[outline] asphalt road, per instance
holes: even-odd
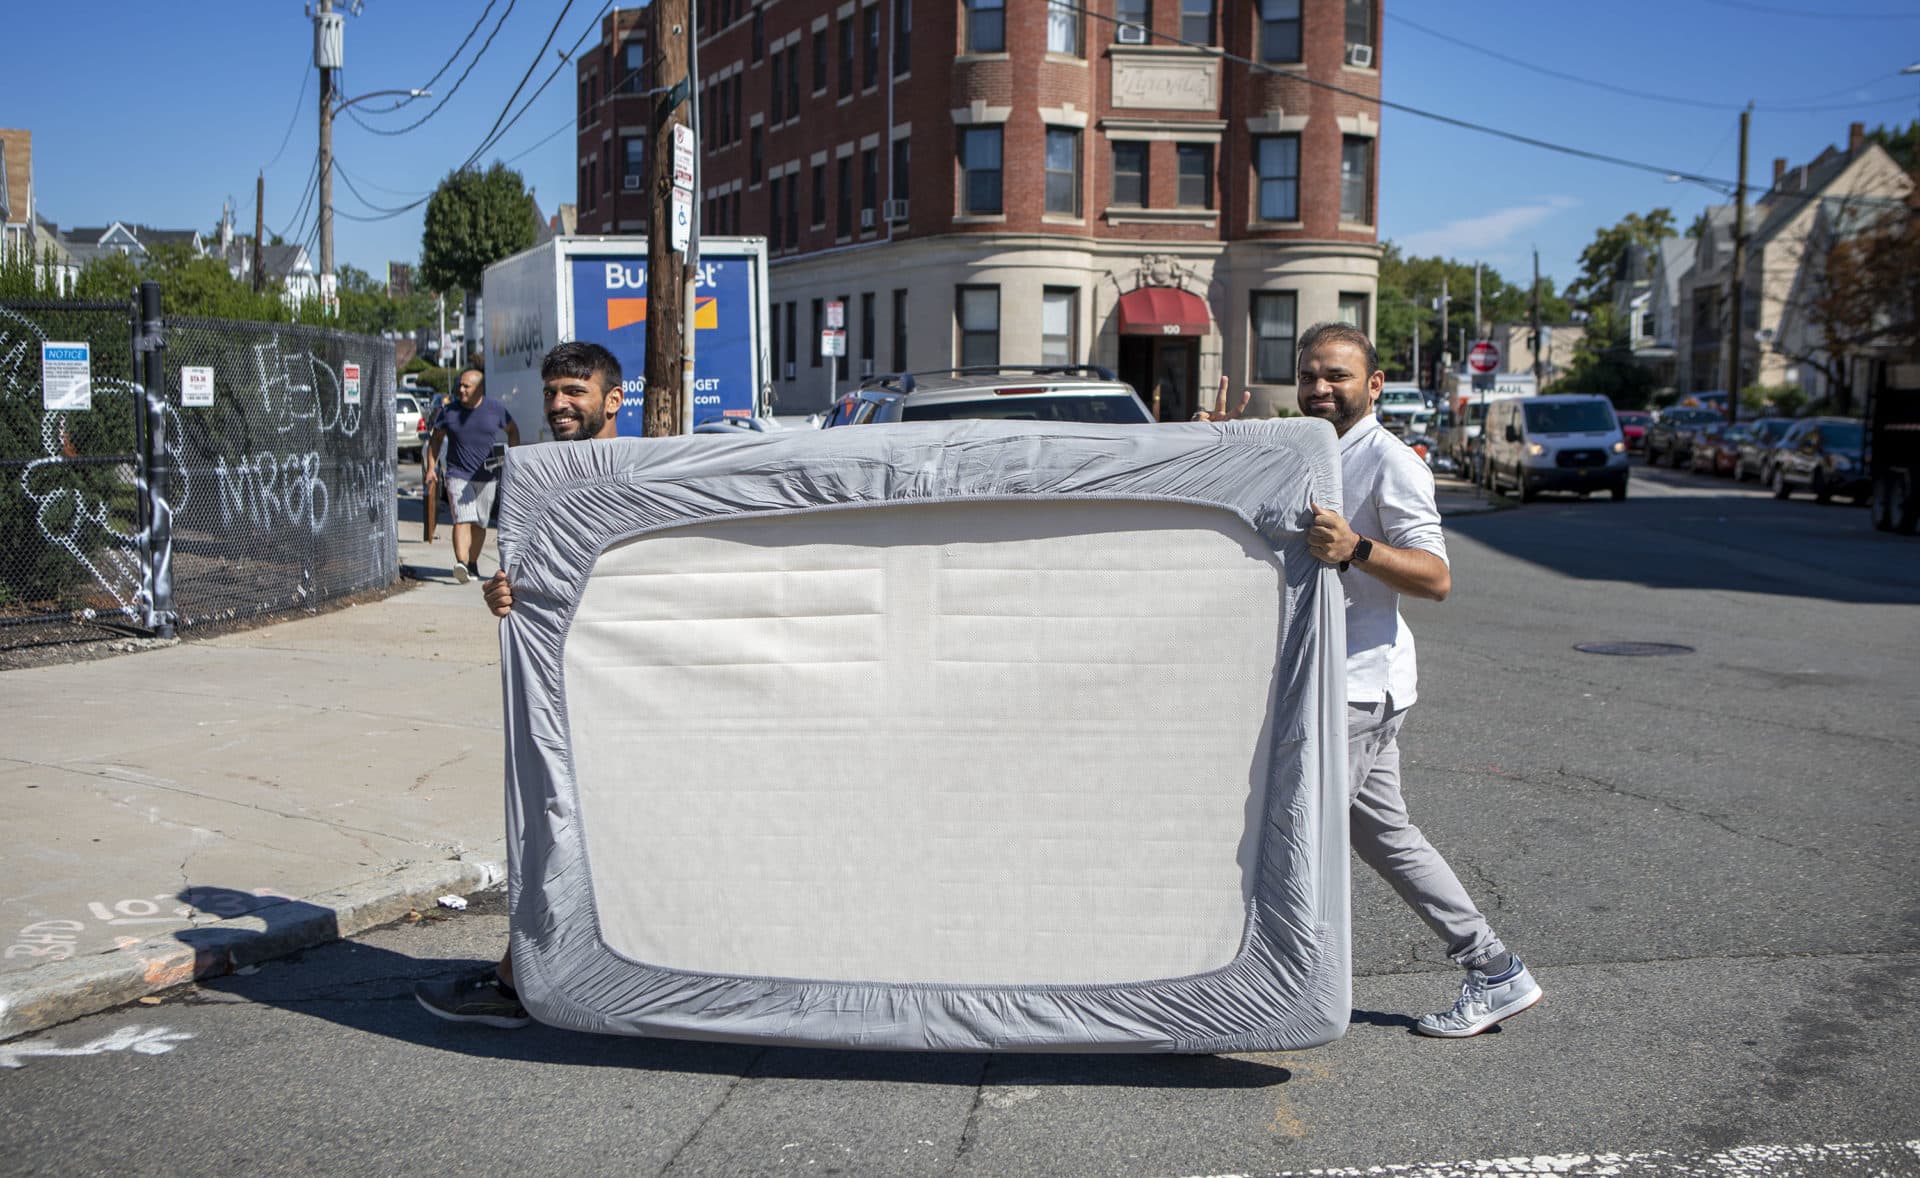
[[[1456,977],[1424,929],[1364,867],[1355,875],[1355,1019],[1345,1039],[1310,1052],[1224,1057],[895,1056],[599,1038],[538,1028],[506,1033],[431,1020],[409,998],[410,983],[493,958],[506,924],[497,894],[460,916],[431,916],[0,1048],[0,1173],[376,1173],[1156,1175],[1260,1174],[1402,1164],[1401,1174],[1567,1173],[1920,1174],[1920,907],[1915,705],[1920,698],[1920,541],[1872,532],[1863,509],[1789,501],[1679,473],[1638,471],[1629,501],[1555,499],[1453,521],[1454,599],[1406,606],[1420,644],[1422,696],[1403,737],[1411,809],[1547,988],[1543,1005],[1480,1039],[1440,1043],[1411,1034],[1411,1017],[1449,1003]],[[1587,640],[1683,643],[1689,654],[1622,658],[1575,652]]]

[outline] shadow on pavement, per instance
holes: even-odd
[[[1290,1069],[1251,1058],[1205,1055],[1123,1054],[992,1054],[874,1052],[761,1046],[586,1034],[536,1024],[516,1031],[445,1022],[419,1007],[411,992],[417,981],[476,972],[492,963],[481,959],[416,958],[365,942],[338,940],[296,952],[267,949],[274,941],[284,946],[291,932],[334,927],[331,910],[297,900],[264,900],[247,892],[202,887],[180,893],[206,912],[243,911],[268,922],[264,934],[199,928],[175,934],[198,953],[225,954],[235,970],[274,957],[281,968],[203,978],[199,989],[319,1019],[353,1031],[471,1057],[546,1064],[782,1079],[829,1079],[974,1086],[982,1082],[1161,1089],[1259,1089],[1288,1082]],[[475,897],[466,915],[505,915],[505,897],[498,891]],[[435,913],[421,918],[435,923],[448,919]]]

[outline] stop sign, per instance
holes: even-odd
[[[1498,370],[1500,353],[1498,346],[1490,340],[1478,340],[1469,347],[1468,364],[1471,371],[1480,374],[1491,374]]]

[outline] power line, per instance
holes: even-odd
[[[513,105],[537,67],[575,1],[567,0],[551,27],[547,36],[512,93],[508,96],[500,114],[480,145],[462,167],[469,165],[482,154],[491,143]]]
[[[1745,103],[1721,102],[1650,92],[1577,75],[1501,53],[1472,41],[1452,36],[1395,13],[1386,13],[1388,19],[1443,42],[1478,53],[1511,66],[1553,78],[1644,100],[1710,110],[1737,111],[1747,108]],[[1908,102],[1906,97],[1821,105],[1787,105],[1755,104],[1754,109],[1771,113],[1809,113]],[[1882,80],[1888,75],[1880,75],[1860,85]],[[1833,93],[1845,93],[1856,85]]]
[[[418,128],[440,111],[453,96],[485,55],[519,0],[508,0],[506,7],[472,59],[452,86],[426,114],[408,125],[395,129],[385,129],[373,126],[360,118],[357,112],[349,110],[349,115],[357,125],[373,133],[388,136],[402,135]],[[485,20],[486,12],[482,12],[480,22],[476,22],[475,29]],[[471,31],[461,45],[463,49],[472,36]],[[406,103],[400,103],[389,110],[397,110]],[[489,1],[487,12],[493,7],[493,0]],[[420,89],[430,89],[430,84]],[[456,50],[455,59],[460,51]]]
[[[541,94],[573,59],[586,39],[598,26],[600,21],[613,4],[614,0],[608,1],[570,49],[561,55],[560,61],[515,114],[499,129],[498,133],[489,137],[473,158],[477,159],[479,155],[492,148],[531,107]]]
[[[1842,19],[1859,20],[1920,20],[1920,13],[1886,13],[1840,12],[1802,9],[1750,2],[1746,0],[1707,0],[1708,3],[1738,10],[1763,14],[1822,20]]]
[[[303,221],[307,203],[317,191],[318,167],[317,155],[308,174],[303,194],[298,200],[294,217],[275,235],[284,239],[290,239],[291,232],[295,225]]]
[[[307,86],[314,72],[310,64],[303,74],[302,85],[296,100],[296,104],[281,143],[270,161],[261,170],[270,170],[282,156],[290,140],[291,135],[297,123],[304,104]]]

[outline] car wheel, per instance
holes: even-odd
[[[1617,502],[1623,501],[1627,498],[1628,490],[1628,484],[1624,481],[1611,488],[1610,492],[1612,501]]]
[[[1532,502],[1536,498],[1537,490],[1529,484],[1521,470],[1516,468],[1514,481],[1515,491],[1520,502],[1524,504]]]
[[[1785,477],[1783,468],[1776,465],[1773,471],[1771,483],[1771,489],[1774,498],[1783,500],[1789,498],[1791,491]]]
[[[1890,473],[1875,478],[1872,483],[1871,498],[1871,521],[1874,528],[1880,531],[1890,531],[1894,530],[1897,475]]]
[[[1832,492],[1822,471],[1817,467],[1813,476],[1811,490],[1817,502],[1823,504],[1829,503],[1832,497]]]

